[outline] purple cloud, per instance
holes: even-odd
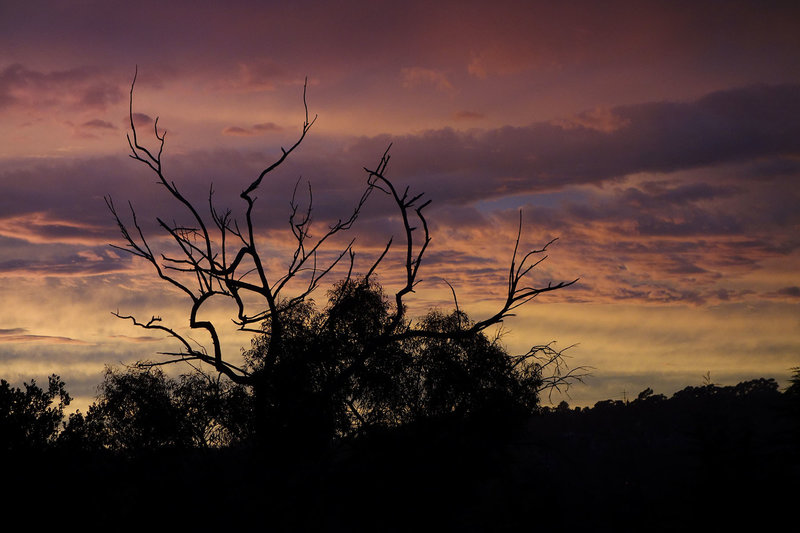
[[[103,109],[122,100],[124,92],[115,84],[105,80],[105,74],[95,68],[78,67],[61,71],[43,72],[29,68],[21,64],[13,64],[0,71],[0,109],[16,106],[31,108],[45,108],[61,104],[66,104],[82,109]]]

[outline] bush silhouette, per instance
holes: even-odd
[[[72,414],[58,442],[63,447],[92,450],[129,451],[202,448],[229,446],[248,440],[252,433],[251,397],[244,389],[225,380],[215,379],[198,372],[181,376],[176,379],[168,377],[160,369],[151,367],[135,367],[124,370],[107,368],[95,402],[91,405],[85,416],[80,413]]]
[[[269,322],[265,326],[266,332],[255,339],[245,356],[253,371],[264,375],[265,385],[254,392],[263,395],[264,417],[270,425],[270,435],[283,435],[293,441],[308,441],[316,436],[323,441],[435,418],[505,419],[532,414],[538,405],[538,395],[544,384],[542,368],[534,354],[511,357],[497,340],[490,340],[483,332],[463,333],[470,325],[468,317],[458,310],[448,314],[431,310],[419,323],[430,336],[405,337],[386,327],[391,322],[391,304],[378,283],[370,280],[349,279],[336,285],[329,295],[329,305],[321,311],[308,301],[284,315],[283,341],[277,354],[269,341]]]
[[[0,450],[41,449],[48,447],[55,441],[62,423],[64,408],[70,404],[71,398],[65,388],[65,383],[55,374],[48,377],[48,389],[42,389],[33,380],[23,385],[24,389],[14,388],[5,380],[0,380]]]

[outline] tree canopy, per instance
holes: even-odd
[[[310,302],[295,306],[290,315],[284,315],[283,342],[278,353],[270,340],[270,323],[264,324],[264,333],[256,337],[245,355],[250,367],[264,376],[265,386],[254,394],[267,394],[265,420],[271,420],[272,432],[304,430],[314,427],[325,433],[324,438],[353,435],[376,428],[386,428],[436,418],[509,417],[532,414],[538,405],[538,395],[543,388],[552,384],[543,374],[548,365],[561,354],[545,345],[522,356],[509,356],[498,338],[490,339],[482,332],[462,334],[473,325],[463,312],[432,310],[419,321],[429,336],[405,336],[386,326],[391,322],[392,304],[375,280],[351,278],[337,284],[330,292],[326,308],[318,309]]]
[[[21,388],[12,387],[5,379],[0,380],[0,450],[29,449],[39,449],[47,447],[55,441],[61,427],[65,407],[70,404],[71,398],[65,388],[65,383],[56,374],[49,376],[47,389],[40,388],[33,379]]]

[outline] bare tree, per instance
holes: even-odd
[[[140,140],[134,120],[133,96],[136,79],[135,75],[130,90],[130,157],[147,166],[190,222],[180,223],[157,218],[158,225],[174,244],[172,253],[154,251],[138,220],[131,203],[128,223],[109,196],[106,202],[119,227],[125,245],[116,247],[149,262],[159,277],[179,290],[190,300],[189,328],[206,332],[211,340],[210,350],[198,345],[187,335],[166,324],[156,315],[145,321],[117,312],[112,314],[145,329],[161,331],[176,340],[180,349],[162,354],[163,360],[142,364],[163,365],[181,362],[206,363],[236,383],[252,386],[257,396],[262,377],[257,369],[233,363],[231,357],[222,350],[218,324],[197,318],[201,307],[215,295],[235,301],[237,313],[233,320],[240,330],[266,336],[268,344],[265,354],[280,354],[285,338],[286,321],[292,310],[303,304],[338,264],[347,266],[346,280],[353,278],[354,251],[352,238],[326,263],[321,259],[324,246],[352,228],[370,196],[376,192],[388,195],[401,215],[404,244],[404,284],[393,296],[393,311],[384,328],[369,341],[370,348],[410,338],[454,338],[475,335],[511,316],[515,309],[543,293],[558,290],[573,284],[576,280],[537,287],[526,284],[528,274],[546,258],[545,254],[552,241],[541,248],[520,254],[521,220],[509,267],[504,302],[493,315],[453,331],[429,330],[407,318],[405,299],[419,284],[418,274],[431,237],[424,210],[431,202],[405,188],[399,190],[386,174],[390,158],[388,147],[374,168],[364,168],[367,178],[364,188],[348,216],[333,223],[319,237],[311,238],[313,192],[309,185],[307,207],[301,209],[296,185],[290,204],[289,222],[295,245],[285,272],[274,278],[267,272],[265,250],[259,242],[253,213],[257,191],[265,178],[283,164],[303,141],[317,118],[309,119],[305,84],[303,91],[304,119],[299,137],[242,190],[240,196],[245,205],[242,219],[236,219],[230,209],[220,210],[215,206],[213,187],[208,194],[208,208],[212,224],[207,224],[197,208],[165,174],[162,162],[167,132],[160,132],[156,118],[153,131],[158,149],[147,149]],[[535,347],[519,358],[541,358],[541,368],[553,367],[550,389],[566,384],[579,375],[562,368],[561,353],[547,345]],[[367,348],[362,356],[351,361],[327,387],[336,388],[362,368],[369,353]],[[391,238],[362,279],[369,280],[376,272],[394,243]],[[302,287],[288,295],[288,285],[303,280]],[[459,306],[452,286],[454,303]]]

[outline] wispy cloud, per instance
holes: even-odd
[[[53,216],[45,212],[33,212],[22,215],[0,218],[0,235],[7,237],[24,240],[31,243],[53,243],[98,244],[98,240],[103,243],[111,233],[107,227],[99,227],[89,223],[81,221],[79,217],[71,218]]]
[[[46,335],[32,334],[25,328],[14,328],[10,329],[0,329],[0,343],[29,343],[60,344],[90,345],[90,343],[80,340],[67,337]]]
[[[222,130],[223,135],[249,137],[262,135],[266,133],[277,132],[281,132],[285,129],[272,122],[254,124],[251,128],[246,128],[238,126],[228,126]]]
[[[111,335],[110,338],[112,339],[119,340],[124,342],[137,344],[142,343],[163,342],[163,338],[152,337],[148,336],[140,336],[118,335]]]

